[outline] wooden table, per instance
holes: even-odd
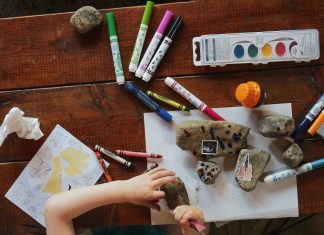
[[[69,22],[71,13],[49,15],[0,19],[0,102],[0,115],[1,119],[13,106],[19,106],[28,116],[39,117],[45,137],[38,141],[20,139],[11,134],[5,141],[0,151],[0,192],[0,225],[39,225],[26,214],[6,199],[4,195],[55,126],[57,122],[90,147],[97,143],[112,149],[122,149],[145,150],[143,113],[151,111],[131,94],[116,83],[107,31],[105,22],[93,32],[79,36],[72,28]],[[279,0],[259,1],[210,0],[212,1],[195,1],[155,6],[145,45],[145,49],[166,9],[172,10],[177,15],[183,16],[185,23],[182,33],[177,37],[155,75],[155,79],[148,84],[137,80],[136,85],[144,90],[150,89],[180,102],[184,102],[181,97],[165,86],[162,79],[167,76],[173,77],[212,107],[239,106],[234,97],[235,88],[239,83],[251,80],[259,82],[267,92],[266,104],[292,102],[294,118],[299,119],[303,116],[323,92],[324,61],[323,57],[310,63],[283,62],[264,65],[231,65],[224,67],[195,67],[192,62],[192,37],[205,34],[315,28],[319,30],[321,45],[321,54],[324,55],[324,6],[321,1],[283,1]],[[149,209],[127,204],[121,204],[100,208],[90,212],[76,220],[77,227],[137,224],[150,224],[150,214]],[[300,213],[324,212],[324,169],[298,176],[298,193]],[[144,7],[132,7],[114,10],[124,67],[124,72],[127,70]],[[305,155],[306,162],[323,157],[324,148],[323,140],[308,140],[312,136],[306,136],[306,140],[300,143]],[[137,162],[136,171],[130,171],[112,160],[110,170],[115,179],[126,179],[138,174],[146,168],[146,162]],[[127,80],[136,80],[132,74],[126,72]],[[169,110],[174,110],[167,106],[162,106]]]

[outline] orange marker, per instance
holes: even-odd
[[[250,82],[240,84],[236,89],[235,94],[236,98],[244,107],[251,108],[256,108],[260,106],[263,102],[266,97],[266,93],[262,90],[258,83],[252,81],[248,81]]]
[[[96,156],[103,170],[104,175],[107,182],[111,182],[113,181],[111,176],[106,167],[103,159],[101,156],[100,152],[96,151]]]
[[[321,114],[320,114],[308,130],[308,132],[310,135],[314,135],[323,124],[324,120],[324,110],[322,110]]]

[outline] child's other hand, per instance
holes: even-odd
[[[202,224],[204,224],[204,217],[202,212],[197,208],[187,205],[177,206],[173,211],[173,214],[175,218],[175,219],[181,226],[182,232],[184,235],[195,234],[193,230],[190,227],[189,220],[195,220],[201,223]]]
[[[132,178],[128,180],[124,181],[125,185],[126,201],[135,204],[149,207],[153,209],[160,210],[160,206],[157,204],[160,199],[165,197],[165,192],[157,190],[163,185],[174,181],[176,179],[172,176],[175,176],[175,173],[171,171],[158,167],[157,167],[141,175]]]

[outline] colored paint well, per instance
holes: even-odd
[[[298,57],[298,45],[296,41],[292,41],[294,42],[291,42],[289,46],[289,50],[292,56],[294,57]]]
[[[280,43],[277,43],[275,48],[276,54],[280,57],[282,57],[286,52],[286,48],[284,43],[282,42],[278,42]]]
[[[244,49],[242,45],[236,45],[234,49],[234,54],[236,58],[241,59],[244,55]]]
[[[270,44],[266,43],[263,47],[262,49],[262,53],[265,58],[269,58],[272,54],[272,48]]]
[[[251,58],[255,58],[258,54],[258,48],[253,44],[251,44],[248,48],[248,53]]]

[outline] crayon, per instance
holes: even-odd
[[[308,130],[307,132],[311,135],[313,135],[317,132],[318,134],[318,130],[322,128],[324,121],[324,108],[321,113],[316,119],[309,129]]]
[[[167,77],[164,81],[166,85],[173,89],[175,91],[187,100],[193,105],[201,111],[215,120],[224,121],[225,119],[223,118],[195,96],[178,83],[172,78],[171,77]]]
[[[183,21],[182,17],[178,16],[175,20],[166,36],[162,42],[154,56],[144,74],[142,78],[144,81],[148,82],[152,77],[157,68],[167,51],[169,47],[174,39],[175,36],[181,27],[183,23]]]
[[[171,106],[176,108],[182,111],[186,111],[190,112],[190,109],[187,107],[174,101],[160,95],[158,95],[158,94],[151,91],[147,91],[147,94],[148,96],[156,99]]]
[[[121,56],[119,47],[117,34],[116,27],[114,19],[114,15],[113,12],[108,12],[107,14],[106,12],[107,23],[110,37],[110,42],[111,48],[114,64],[115,72],[116,76],[116,80],[118,84],[119,85],[124,84],[125,80],[124,74],[123,72]]]
[[[206,230],[206,227],[202,224],[200,223],[196,220],[189,220],[189,224],[191,228],[192,228],[198,232],[200,233]]]
[[[142,78],[143,74],[144,74],[149,63],[155,52],[156,48],[157,48],[164,33],[173,15],[173,13],[172,12],[167,10],[164,15],[163,18],[160,23],[158,28],[153,37],[141,61],[139,66],[136,71],[135,76],[139,78]]]
[[[116,150],[116,154],[122,156],[136,157],[145,158],[162,158],[163,156],[159,154],[151,153],[140,152],[136,152],[124,150]]]
[[[129,71],[131,72],[135,72],[138,66],[139,61],[143,46],[147,32],[148,27],[153,9],[154,4],[155,3],[151,1],[147,1],[146,5],[142,19],[138,33],[134,48],[129,66]]]
[[[100,153],[101,152],[96,151],[96,156],[98,160],[100,165],[103,170],[104,175],[107,182],[111,182],[113,181],[111,176],[105,165],[104,161]]]
[[[111,158],[124,165],[128,167],[134,168],[135,166],[134,164],[128,161],[113,153],[109,151],[98,145],[95,145],[94,149]]]

